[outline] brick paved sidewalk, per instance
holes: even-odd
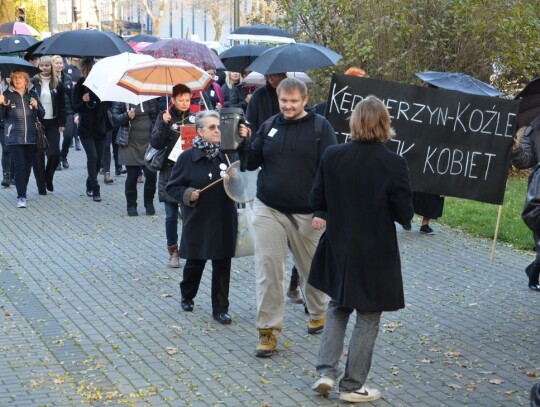
[[[56,174],[54,193],[38,196],[33,176],[30,181],[28,209],[16,209],[15,187],[0,190],[0,350],[0,405],[18,406],[123,405],[148,406],[315,406],[340,405],[336,392],[323,399],[309,389],[315,378],[314,368],[320,337],[306,334],[306,317],[301,306],[287,303],[284,332],[278,345],[280,351],[270,359],[257,359],[252,355],[256,344],[253,258],[234,259],[230,299],[233,324],[225,327],[212,320],[209,294],[210,272],[205,273],[193,314],[181,312],[178,285],[182,270],[167,269],[163,206],[156,201],[157,216],[143,216],[127,218],[123,193],[125,176],[115,177],[113,185],[101,185],[103,202],[97,204],[85,195],[85,154],[71,149],[68,157],[71,167]],[[531,376],[540,370],[540,362],[537,351],[539,295],[528,290],[523,269],[533,256],[499,245],[494,263],[489,262],[491,242],[473,239],[438,225],[434,236],[419,235],[417,222],[412,232],[398,231],[402,253],[407,309],[384,314],[368,384],[383,390],[383,399],[371,404],[377,406],[527,406],[528,392],[537,379]]]

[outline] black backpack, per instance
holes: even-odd
[[[528,179],[528,185],[527,194],[524,207],[522,213],[522,218],[527,227],[536,233],[540,233],[540,163],[538,163],[531,172]]]

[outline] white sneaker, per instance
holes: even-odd
[[[327,377],[321,376],[315,383],[312,387],[313,390],[318,393],[322,395],[325,395],[329,393],[333,387],[335,381]]]
[[[20,198],[18,199],[17,208],[27,208],[27,205],[26,198]]]
[[[340,392],[339,399],[345,401],[354,403],[363,402],[373,401],[377,400],[381,398],[382,394],[378,389],[372,389],[362,386],[361,388],[356,390],[352,392]]]

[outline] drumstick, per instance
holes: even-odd
[[[203,193],[202,192],[215,184],[216,184],[221,181],[223,181],[223,178],[220,178],[215,181],[209,184],[203,188],[199,190],[199,193]]]

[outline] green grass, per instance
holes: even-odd
[[[521,218],[521,212],[523,208],[526,193],[528,172],[520,172],[514,171],[508,178],[498,236],[498,241],[506,243],[518,249],[533,250],[533,242],[530,230],[526,227]],[[442,223],[475,236],[493,239],[497,220],[498,206],[469,200],[446,197],[443,216],[438,220]]]

